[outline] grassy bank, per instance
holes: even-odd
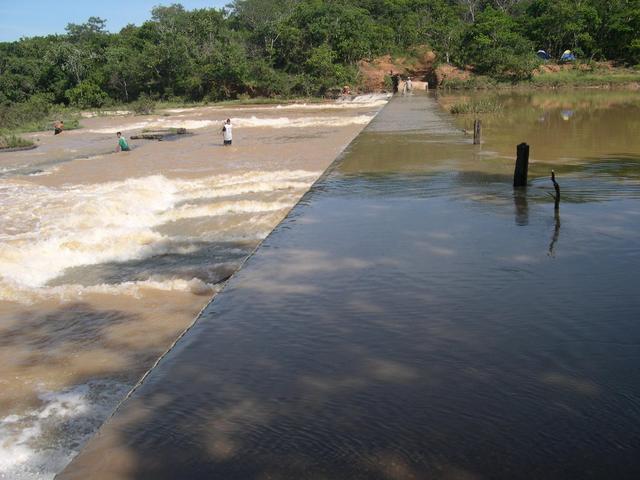
[[[503,108],[502,104],[494,100],[488,99],[481,100],[453,104],[449,110],[451,114],[457,115],[458,114],[468,114],[491,113],[499,112]]]
[[[546,71],[534,74],[530,79],[514,82],[505,82],[489,77],[477,75],[472,75],[467,79],[445,79],[439,88],[454,90],[477,89],[475,90],[491,89],[563,88],[568,87],[589,87],[618,88],[637,87],[640,83],[640,70],[625,68],[606,68],[590,67],[586,65],[578,65],[571,69],[563,69],[559,71]]]
[[[24,148],[28,148],[34,146],[34,142],[16,135],[5,135],[0,137],[0,151],[6,149]]]
[[[50,104],[45,100],[35,95],[29,101],[17,104],[0,106],[0,135],[6,135],[41,131],[52,130],[54,122],[60,120],[64,122],[66,130],[70,130],[80,128],[80,115],[78,111],[63,106]]]
[[[548,87],[555,88],[569,86],[622,86],[640,83],[640,70],[626,69],[597,70],[593,71],[585,70],[574,69],[548,73],[543,73],[535,76],[530,80],[530,84],[535,87]]]

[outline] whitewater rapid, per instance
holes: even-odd
[[[174,109],[157,116],[134,117],[124,110],[106,116],[88,112],[83,115],[86,128],[55,137],[41,133],[36,150],[0,159],[0,370],[0,479],[23,480],[52,479],[71,459],[144,372],[192,320],[256,246],[272,231],[336,156],[375,115],[388,99],[386,95],[371,95],[340,102],[243,107],[223,110],[217,107]],[[183,127],[195,133],[175,142],[137,144],[131,153],[112,155],[115,131],[131,132],[146,129]],[[242,141],[230,149],[216,148],[218,124],[229,115]],[[285,139],[280,132],[290,129]]]
[[[20,182],[0,181],[0,202],[4,207],[0,213],[0,300],[27,300],[26,291],[41,289],[68,268],[110,262],[122,262],[165,254],[176,250],[185,251],[185,241],[209,239],[216,233],[194,231],[190,237],[173,238],[157,231],[155,227],[180,220],[223,215],[246,214],[255,215],[255,221],[260,214],[287,209],[298,195],[306,189],[319,172],[301,171],[247,172],[241,175],[219,175],[196,180],[170,179],[160,175],[102,184],[52,188]],[[240,195],[279,192],[279,198],[271,200],[238,199]],[[246,236],[251,239],[261,232],[247,231]],[[23,209],[28,203],[30,211]]]

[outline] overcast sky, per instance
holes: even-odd
[[[107,19],[107,27],[109,31],[116,32],[129,23],[140,24],[150,18],[150,10],[157,5],[169,5],[173,3],[180,3],[187,9],[214,7],[221,8],[231,0],[190,0],[176,1],[154,0],[105,0],[101,1],[87,0],[0,0],[0,41],[11,41],[24,37],[57,33],[64,33],[65,26],[69,23],[84,23],[91,15]]]

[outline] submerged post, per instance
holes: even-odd
[[[477,145],[481,143],[481,122],[478,118],[474,122],[474,132],[473,145]]]
[[[513,187],[526,187],[527,183],[528,172],[529,154],[529,145],[525,143],[522,143],[517,146],[517,156],[514,174],[514,178]]]
[[[560,188],[555,178],[555,173],[553,169],[551,172],[551,179],[553,183],[555,191],[554,202],[554,207],[557,212],[559,210],[560,198]]]

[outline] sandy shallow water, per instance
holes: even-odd
[[[210,107],[169,110],[153,116],[105,116],[82,119],[83,128],[54,137],[48,132],[31,135],[40,146],[34,151],[0,155],[0,338],[0,479],[50,478],[64,467],[133,385],[191,322],[253,249],[273,229],[347,144],[360,132],[386,102],[386,96],[370,96],[343,103],[225,108]],[[146,128],[186,127],[192,134],[169,141],[129,140],[133,151],[114,154],[117,130],[128,138]],[[223,148],[219,126],[229,116],[234,122],[234,146]]]

